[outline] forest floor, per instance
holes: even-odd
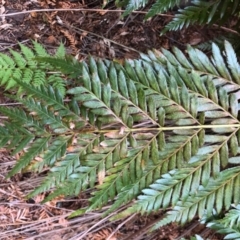
[[[121,18],[122,11],[116,8],[113,3],[109,3],[106,8],[102,10],[102,1],[96,0],[67,0],[63,1],[57,0],[1,0],[0,14],[8,14],[0,19],[0,51],[5,53],[12,48],[18,49],[18,42],[31,46],[31,40],[35,40],[41,43],[50,53],[54,52],[62,41],[68,53],[83,61],[89,54],[102,58],[121,60],[127,58],[139,58],[139,52],[145,52],[149,49],[158,49],[162,47],[169,49],[174,46],[184,50],[188,44],[193,45],[200,44],[211,39],[221,32],[215,25],[210,28],[201,28],[197,26],[177,32],[170,32],[163,36],[160,36],[161,29],[172,19],[172,12],[156,16],[149,20],[144,22],[144,14],[147,8],[133,13],[127,17]],[[95,240],[106,239],[110,240],[119,239],[137,240],[144,239],[162,240],[187,239],[195,234],[201,234],[204,239],[223,239],[218,235],[207,229],[196,220],[183,227],[173,224],[166,226],[151,234],[146,234],[149,228],[163,213],[157,213],[148,217],[136,215],[122,221],[110,222],[106,219],[101,219],[100,212],[90,213],[78,218],[67,220],[66,217],[73,211],[87,204],[86,200],[90,193],[86,192],[74,198],[63,198],[41,205],[40,203],[47,193],[40,195],[33,199],[27,200],[23,197],[39,184],[44,175],[29,173],[19,174],[8,180],[4,178],[16,161],[16,157],[11,157],[3,148],[0,154],[0,240],[15,239],[46,239],[57,240],[90,239]],[[5,98],[0,93],[0,104],[5,104]]]

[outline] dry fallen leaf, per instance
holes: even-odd
[[[56,38],[52,35],[50,36],[46,39],[46,43],[51,44],[53,44],[57,42]]]
[[[107,173],[103,170],[102,170],[98,172],[98,181],[99,185],[102,185],[105,177],[105,173]]]
[[[119,132],[115,131],[110,131],[106,133],[105,132],[104,136],[109,138],[118,139],[123,137],[123,134]]]

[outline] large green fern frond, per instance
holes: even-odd
[[[73,85],[66,92],[66,96],[50,85],[38,87],[16,79],[16,83],[25,93],[15,97],[24,106],[17,109],[0,107],[0,111],[9,118],[2,124],[5,128],[0,128],[0,143],[16,152],[23,150],[22,156],[10,173],[9,177],[28,166],[30,170],[41,171],[46,167],[51,171],[41,185],[32,192],[29,197],[48,190],[53,190],[45,200],[51,199],[59,195],[75,195],[87,189],[92,189],[93,193],[89,207],[83,211],[89,211],[100,208],[112,200],[112,205],[107,213],[113,211],[137,198],[137,202],[118,215],[125,216],[133,212],[148,213],[163,208],[173,208],[157,226],[174,221],[184,222],[189,221],[196,215],[202,216],[205,211],[210,215],[210,209],[215,208],[218,213],[239,202],[239,166],[233,167],[229,164],[239,164],[240,125],[239,120],[240,79],[239,64],[232,46],[226,42],[223,52],[213,43],[211,56],[209,57],[199,50],[188,46],[187,55],[176,48],[171,52],[164,49],[146,54],[142,54],[139,60],[128,60],[121,64],[104,60],[97,60],[91,57],[85,62],[78,63],[68,57],[63,56],[61,50],[58,56],[51,57],[45,56],[35,58],[42,64],[48,64],[65,74],[64,77],[73,78]],[[14,130],[21,133],[20,138],[14,139]]]

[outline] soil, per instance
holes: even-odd
[[[0,19],[0,51],[5,53],[12,48],[18,48],[18,42],[31,46],[31,40],[35,40],[41,43],[50,53],[54,52],[62,41],[68,52],[80,60],[84,59],[90,54],[96,57],[121,60],[127,58],[139,58],[139,52],[146,53],[148,49],[158,49],[162,47],[169,49],[174,45],[184,50],[187,44],[196,45],[211,39],[217,35],[219,31],[216,27],[208,28],[203,28],[196,26],[177,32],[170,32],[163,36],[160,36],[161,29],[172,19],[172,13],[156,16],[144,22],[144,14],[147,10],[147,7],[131,14],[127,17],[121,18],[122,11],[114,6],[113,2],[109,2],[103,11],[102,2],[98,0],[68,0],[64,1],[56,0],[2,0],[1,14],[8,14]],[[33,199],[27,200],[23,197],[41,182],[43,175],[26,173],[20,174],[8,180],[4,178],[17,159],[9,156],[8,152],[3,149],[0,154],[0,239],[85,239],[133,239],[160,240],[187,239],[195,234],[200,234],[205,239],[222,239],[222,237],[207,229],[196,220],[183,227],[173,224],[164,227],[152,233],[148,233],[149,227],[161,217],[163,212],[156,213],[150,216],[142,216],[136,215],[122,221],[112,222],[105,221],[102,225],[99,213],[89,214],[83,217],[67,220],[66,216],[74,210],[86,205],[89,193],[85,192],[74,198],[64,198],[41,205],[40,201],[45,197],[47,193],[40,195]],[[0,100],[3,104],[5,99],[1,96]]]

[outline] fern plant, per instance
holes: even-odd
[[[23,89],[14,99],[22,103],[22,107],[1,107],[0,112],[9,118],[0,127],[0,146],[9,148],[13,154],[21,152],[21,157],[8,175],[9,177],[22,170],[35,171],[49,170],[47,177],[28,197],[50,190],[52,191],[44,201],[47,201],[59,195],[76,195],[87,189],[92,189],[93,193],[88,206],[75,212],[72,216],[98,209],[111,202],[111,207],[104,214],[111,212],[126,204],[131,203],[129,207],[113,218],[120,218],[136,212],[149,213],[162,209],[170,208],[165,217],[155,225],[153,230],[170,222],[179,222],[183,224],[197,216],[211,216],[213,208],[218,213],[229,209],[232,204],[239,205],[240,197],[239,185],[240,181],[240,128],[239,115],[240,83],[240,70],[236,55],[231,45],[227,41],[222,52],[217,45],[212,44],[212,56],[209,57],[199,50],[189,46],[187,58],[177,47],[171,52],[164,49],[144,54],[138,60],[127,60],[122,64],[106,60],[96,60],[90,56],[87,62],[78,62],[70,57],[52,57],[46,56],[34,58],[39,64],[45,64],[66,77],[74,80],[67,90],[65,96],[56,88],[47,83],[37,87],[15,78],[16,87]],[[12,68],[13,73],[18,65]]]
[[[229,16],[235,16],[239,23],[240,1],[238,0],[229,1],[219,0],[210,0],[212,1],[204,0],[190,0],[192,1],[184,0],[156,0],[156,2],[150,6],[148,13],[146,15],[146,19],[173,9],[177,7],[178,11],[174,16],[172,20],[163,28],[162,34],[168,31],[173,31],[180,30],[185,27],[186,28],[193,24],[206,25],[217,23],[222,25],[224,23],[228,20]],[[116,6],[122,6],[126,7],[123,17],[127,15],[133,11],[145,6],[149,1],[145,0],[141,0],[137,1],[133,0],[127,0],[123,1],[116,1]]]
[[[219,233],[226,235],[224,238],[225,239],[240,239],[240,209],[239,205],[235,205],[237,206],[232,206],[230,211],[226,213],[224,217],[216,215],[215,213],[211,218],[213,218],[210,220],[205,216],[201,219],[202,223],[206,224],[207,222],[207,227],[208,227],[215,230]]]
[[[10,49],[11,56],[4,54],[0,54],[0,85],[4,85],[6,90],[16,87],[18,80],[27,84],[31,84],[36,87],[50,84],[54,87],[58,88],[63,95],[65,92],[65,82],[60,73],[54,73],[48,74],[47,70],[52,71],[51,66],[48,64],[36,61],[36,57],[51,57],[42,46],[42,45],[36,42],[33,42],[34,47],[33,50],[29,48],[22,44],[19,44],[20,48],[20,53],[16,51]],[[61,44],[56,53],[55,57],[63,57],[65,54],[65,48]]]

